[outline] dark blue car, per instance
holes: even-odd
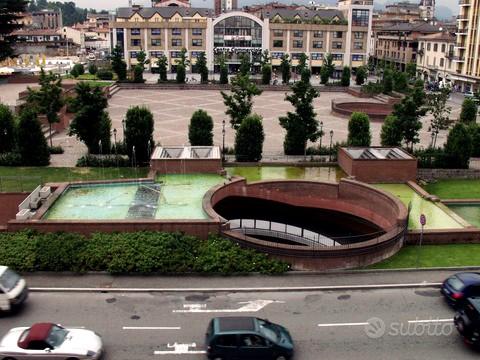
[[[441,291],[445,298],[449,304],[455,307],[460,305],[465,302],[466,298],[471,297],[480,296],[480,273],[470,272],[461,272],[463,273],[458,273],[446,279],[442,284]]]

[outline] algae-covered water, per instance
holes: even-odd
[[[250,182],[265,180],[273,180],[296,179],[321,181],[338,182],[341,178],[346,176],[344,172],[338,167],[294,167],[258,166],[256,167],[232,167],[226,168],[229,175],[245,177],[249,183]]]
[[[470,224],[480,228],[480,203],[472,203],[470,204],[449,204],[448,207],[464,219]]]

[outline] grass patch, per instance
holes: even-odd
[[[99,180],[110,179],[146,177],[148,173],[148,168],[140,168],[136,169],[128,168],[66,168],[44,167],[0,167],[0,192],[19,191],[32,191],[37,185],[49,182],[84,181],[93,180]]]
[[[425,245],[420,247],[416,246],[407,246],[403,248],[394,256],[380,263],[369,266],[368,269],[384,269],[407,268],[413,268],[417,267],[417,253],[418,255],[418,267],[426,268],[433,267],[475,266],[480,266],[480,259],[478,255],[480,251],[480,244],[451,244],[449,245]]]
[[[447,180],[439,180],[434,183],[430,183],[425,186],[425,188],[428,192],[437,196],[442,199],[461,199],[476,198],[480,199],[480,179],[449,179]]]

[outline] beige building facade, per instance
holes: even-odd
[[[419,49],[417,59],[417,71],[419,76],[426,81],[441,82],[453,85],[453,78],[456,68],[456,64],[453,60],[456,41],[455,37],[449,33],[442,32],[424,36],[419,38]]]

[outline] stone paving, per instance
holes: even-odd
[[[121,90],[110,99],[108,111],[112,120],[112,129],[117,128],[117,140],[123,139],[122,120],[130,106],[141,105],[147,106],[154,113],[155,125],[154,140],[164,145],[182,145],[188,143],[188,126],[192,113],[198,109],[206,110],[212,117],[214,121],[214,144],[222,145],[222,120],[226,119],[226,131],[225,142],[226,146],[232,147],[234,143],[234,132],[230,127],[221,96],[218,91],[202,90]],[[290,103],[284,101],[285,93],[278,91],[271,91],[254,98],[254,105],[253,112],[257,113],[263,117],[265,135],[264,150],[265,155],[281,155],[285,131],[279,125],[278,117],[285,115],[287,111],[292,110]],[[333,142],[347,140],[349,119],[331,114],[331,99],[353,101],[361,100],[345,93],[322,92],[319,98],[315,100],[314,105],[318,120],[323,122],[323,129],[326,135],[322,138],[322,144],[328,146],[330,139],[329,135],[330,129],[334,131]],[[52,166],[74,166],[77,158],[86,152],[85,147],[74,138],[63,133],[55,136],[53,141],[55,145],[61,145],[65,147],[65,154],[52,157]],[[430,134],[428,128],[430,116],[425,116],[423,120],[423,127],[420,132],[421,146],[427,147],[430,142]],[[382,122],[371,122],[372,145],[379,145]],[[458,118],[462,99],[453,97],[449,104],[452,108],[451,118]],[[439,135],[437,143],[442,144],[446,137],[446,132],[442,131]]]

